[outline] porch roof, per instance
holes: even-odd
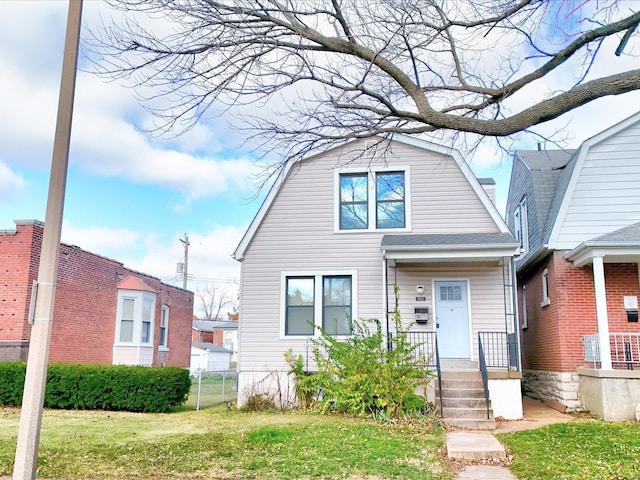
[[[595,238],[582,243],[575,248],[564,255],[566,259],[573,262],[574,266],[579,267],[592,263],[594,256],[603,257],[604,263],[636,263],[640,262],[640,222],[639,222],[609,233]]]
[[[388,235],[383,236],[381,246],[384,258],[392,261],[405,263],[416,262],[476,261],[498,261],[505,257],[513,257],[519,247],[519,243],[514,238],[511,233],[463,233],[461,234],[410,234]]]

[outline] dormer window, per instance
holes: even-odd
[[[519,204],[516,207],[514,213],[514,234],[517,240],[520,244],[520,254],[525,256],[529,249],[529,234],[528,229],[527,206],[526,197],[523,197]]]
[[[338,174],[337,189],[336,195],[338,199],[336,223],[339,231],[360,230],[405,229],[409,228],[409,223],[407,203],[408,194],[407,189],[407,168],[396,170],[376,170],[367,172],[355,171],[342,172]]]

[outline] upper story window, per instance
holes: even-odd
[[[397,170],[373,170],[369,172],[356,171],[339,173],[337,183],[338,213],[336,223],[340,231],[355,230],[398,229],[405,229],[409,227],[407,202],[408,168]]]
[[[514,232],[516,239],[520,244],[521,251],[521,255],[526,255],[529,249],[529,234],[528,229],[527,206],[526,197],[524,197],[516,207],[514,213]]]
[[[339,275],[283,275],[285,293],[284,306],[284,336],[313,336],[316,332],[316,327],[320,327],[331,335],[349,335],[351,331],[351,320],[354,308],[353,301],[353,275]]]
[[[376,174],[376,228],[380,229],[387,228],[405,228],[405,191],[404,172],[398,172],[382,173],[380,172]]]
[[[155,314],[156,296],[154,293],[139,291],[126,291],[118,290],[118,298],[116,332],[115,336],[117,343],[137,345],[149,344],[153,344],[153,327]]]
[[[365,172],[364,174],[348,174],[340,175],[340,229],[346,230],[353,229],[368,229],[368,176]]]

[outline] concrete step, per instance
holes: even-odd
[[[466,359],[442,359],[441,357],[440,362],[441,370],[445,371],[450,370],[474,370],[478,371],[479,367],[477,361],[473,361]]]
[[[480,398],[484,399],[485,397],[483,389],[456,388],[446,388],[442,390],[442,394],[443,398]]]
[[[496,438],[491,433],[484,431],[473,432],[459,431],[454,431],[446,433],[446,444],[448,457],[453,459],[470,460],[497,460],[502,461],[506,460],[506,453],[504,448]]]
[[[458,428],[473,430],[485,430],[490,431],[496,429],[496,424],[495,420],[491,419],[449,419],[443,418],[444,423],[451,427]]]
[[[469,408],[467,407],[448,407],[443,405],[442,414],[444,420],[451,419],[487,419],[487,411],[486,406]],[[493,415],[491,408],[489,411],[489,418],[491,419]]]
[[[482,381],[478,380],[460,380],[448,379],[446,380],[441,380],[440,385],[442,389],[472,389],[485,390]]]
[[[444,408],[482,408],[486,410],[486,406],[487,402],[484,396],[480,397],[473,398],[457,397],[447,397],[443,396],[442,400],[442,404]],[[491,403],[489,400],[489,406],[491,409]]]

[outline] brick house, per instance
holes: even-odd
[[[526,394],[544,400],[560,409],[586,410],[611,420],[634,419],[640,392],[640,327],[637,318],[638,313],[640,248],[640,140],[640,114],[636,114],[585,141],[578,150],[520,151],[515,153],[507,205],[507,220],[520,245],[520,254],[516,262],[519,312],[522,342],[523,386]]]
[[[151,365],[189,366],[193,297],[193,293],[163,283],[157,278],[128,269],[120,262],[85,251],[76,246],[61,244],[49,358],[51,362]],[[31,330],[28,318],[32,284],[37,279],[44,225],[41,221],[16,221],[16,230],[0,230],[0,360],[26,360]]]

